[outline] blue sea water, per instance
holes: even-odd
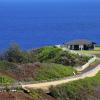
[[[8,47],[12,42],[16,42],[17,43],[24,49],[29,49],[42,46],[47,45],[59,44],[73,39],[84,38],[91,40],[97,43],[98,44],[100,44],[100,2],[97,0],[99,2],[97,2],[94,0],[94,2],[48,2],[15,2],[17,3],[11,2],[0,2],[0,49],[3,50],[3,49]]]

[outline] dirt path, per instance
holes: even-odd
[[[96,66],[88,71],[85,71],[85,72],[78,75],[72,76],[59,80],[48,82],[38,83],[34,84],[22,85],[22,88],[30,88],[37,89],[41,89],[45,91],[48,91],[51,86],[56,86],[62,84],[67,83],[71,81],[82,79],[86,78],[87,77],[92,77],[96,75],[100,70],[100,64]]]
[[[48,91],[51,86],[56,86],[62,84],[67,83],[71,81],[82,79],[83,79],[87,77],[92,77],[96,75],[100,70],[100,61],[95,62],[97,63],[91,65],[87,68],[83,70],[80,74],[72,76],[59,80],[57,80],[49,82],[38,83],[34,84],[22,85],[23,88],[30,88],[37,89],[41,89],[45,91]],[[96,55],[97,57],[100,55]]]

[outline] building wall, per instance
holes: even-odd
[[[79,45],[79,50],[84,50],[84,45]]]
[[[89,45],[67,45],[67,48],[71,50],[93,50],[95,48],[95,44],[91,44]]]

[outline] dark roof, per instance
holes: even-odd
[[[65,43],[63,44],[70,45],[86,45],[91,44],[95,44],[97,43],[84,39],[76,39],[78,40],[73,40]]]

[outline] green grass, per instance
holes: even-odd
[[[30,91],[29,95],[33,97],[34,99],[35,100],[44,100],[43,94],[44,96],[43,91],[39,90],[30,90]]]
[[[39,81],[44,80],[48,80],[55,79],[58,78],[56,79],[66,77],[74,74],[72,73],[77,71],[76,70],[69,66],[62,66],[64,65],[49,63],[51,64],[43,63],[45,64],[41,64],[43,65],[38,69],[36,73],[35,80]]]
[[[0,70],[9,70],[10,68],[14,68],[14,64],[10,62],[6,61],[0,61]]]
[[[87,50],[77,51],[83,54],[100,54],[100,47],[96,47],[95,50]]]
[[[14,82],[15,81],[11,78],[7,76],[0,76],[0,84],[4,85],[5,84],[10,84]]]
[[[1,73],[0,78],[0,84],[10,84],[14,82],[14,78],[13,80],[12,78],[5,75],[2,75]],[[0,71],[3,71],[10,70],[10,67],[13,67],[12,63],[10,63],[6,61],[0,61]]]
[[[95,77],[82,79],[80,80],[71,82],[66,84],[60,85],[56,87],[53,87],[49,90],[51,91],[51,95],[57,99],[55,100],[82,100],[80,98],[82,95],[83,92],[83,96],[82,99],[85,100],[91,100],[88,98],[92,95],[94,87],[98,85],[100,85],[100,71]],[[84,94],[85,92],[85,96]]]
[[[52,80],[66,77],[74,74],[72,73],[77,71],[76,70],[70,66],[66,66],[58,64],[50,63],[41,63],[40,67],[37,67],[35,72],[33,72],[34,74],[33,80],[36,81],[48,80]],[[17,67],[13,64],[13,63],[5,61],[0,61],[0,68],[1,72],[5,72],[6,71],[10,73],[11,72],[19,70],[15,68]],[[10,82],[10,78],[9,78],[6,80]],[[5,82],[7,81],[3,78]],[[2,82],[2,77],[1,80]]]
[[[37,60],[43,63],[45,62],[46,63],[55,63],[64,65],[69,66],[77,66],[82,65],[87,62],[87,61],[91,58],[86,56],[82,57],[84,56],[81,57],[77,54],[73,54],[67,51],[64,51],[54,46],[45,46],[47,47],[40,48],[38,52],[39,53],[36,53]]]

